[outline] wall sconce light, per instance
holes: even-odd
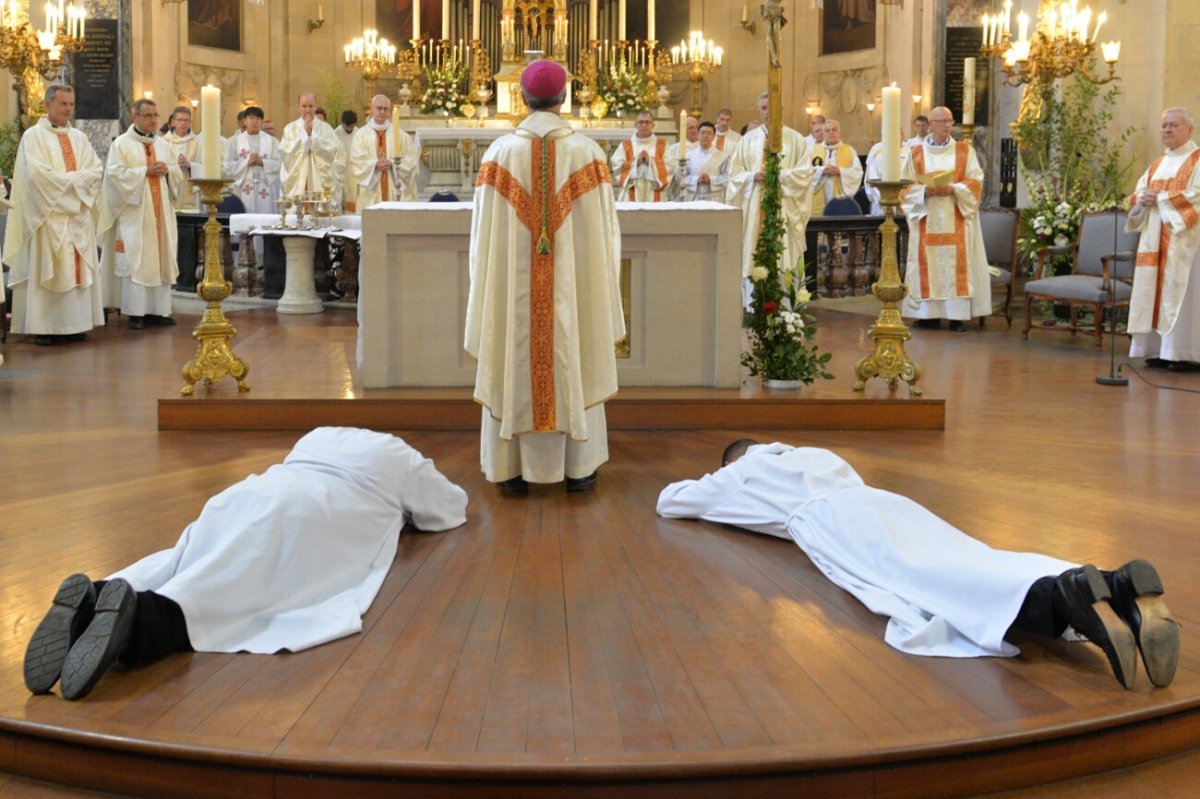
[[[756,34],[757,23],[749,18],[748,5],[744,4],[742,10],[740,22],[742,29],[747,31],[752,35]]]
[[[325,21],[323,8],[323,4],[317,3],[316,19],[309,19],[307,22],[307,29],[310,34],[315,30],[321,28]]]
[[[915,94],[912,95],[913,105],[919,106],[922,99],[922,95]]]

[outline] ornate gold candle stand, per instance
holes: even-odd
[[[872,292],[883,304],[878,318],[868,334],[875,343],[874,352],[860,360],[854,369],[858,378],[852,390],[862,391],[868,379],[875,377],[885,380],[894,391],[899,380],[907,382],[913,395],[920,395],[924,392],[916,384],[921,376],[921,369],[905,352],[904,344],[911,336],[900,315],[899,304],[907,294],[908,288],[899,278],[897,250],[897,226],[894,216],[901,190],[913,181],[886,182],[872,179],[869,183],[880,190],[880,204],[884,208],[885,220],[880,229],[882,235],[880,279],[872,286]]]
[[[216,209],[222,198],[222,188],[233,181],[221,179],[200,179],[192,181],[201,189],[201,200],[207,206],[209,215],[204,229],[206,246],[203,281],[197,286],[197,293],[207,304],[201,321],[192,334],[199,342],[198,353],[183,367],[182,374],[187,384],[180,390],[183,396],[192,396],[197,381],[201,380],[210,385],[215,380],[228,375],[237,381],[239,391],[248,391],[250,387],[244,382],[250,366],[234,354],[229,343],[237,334],[235,329],[224,316],[220,303],[231,294],[232,286],[224,278],[220,260],[220,238],[221,226],[216,217]]]

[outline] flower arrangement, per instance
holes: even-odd
[[[1072,202],[1060,194],[1057,181],[1051,180],[1043,184],[1035,184],[1031,191],[1031,205],[1022,211],[1021,222],[1021,233],[1018,244],[1019,249],[1028,256],[1031,264],[1036,263],[1037,251],[1046,247],[1065,247],[1076,242],[1081,213],[1086,207]],[[1053,255],[1047,261],[1044,276],[1048,277],[1063,269],[1069,268],[1073,260],[1072,255]]]
[[[645,75],[636,69],[631,68],[624,53],[620,53],[617,57],[609,60],[607,69],[600,74],[599,96],[607,103],[610,112],[631,113],[639,111],[645,108],[647,88]]]
[[[426,70],[425,82],[428,87],[421,98],[421,112],[426,114],[439,113],[447,115],[457,115],[461,113],[460,108],[468,99],[463,91],[466,78],[465,65],[458,58],[451,58],[438,67],[431,67]]]
[[[750,315],[750,351],[742,353],[741,362],[753,374],[768,380],[796,380],[809,385],[818,378],[833,379],[827,368],[832,353],[820,353],[813,340],[816,332],[815,318],[804,312],[811,297],[794,263],[780,268],[784,230],[781,211],[780,170],[778,154],[767,153],[764,158],[763,195],[761,205],[763,219],[753,258],[754,265],[749,276],[752,283],[752,309]]]

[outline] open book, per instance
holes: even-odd
[[[917,180],[924,186],[929,187],[934,187],[951,186],[954,182],[954,174],[953,170],[943,170],[939,172],[917,176]]]

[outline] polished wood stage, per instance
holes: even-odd
[[[1200,459],[1200,376],[1153,372],[1121,389],[1094,383],[1109,364],[1087,338],[1035,332],[1029,342],[994,317],[983,332],[916,331],[909,353],[926,369],[926,397],[944,401],[944,429],[828,430],[747,414],[734,430],[615,429],[596,491],[569,497],[560,487],[535,487],[526,499],[503,498],[479,474],[477,432],[393,426],[471,496],[466,526],[448,533],[407,535],[361,634],[294,655],[190,654],[106,676],[83,702],[28,694],[20,677],[24,645],[62,577],[79,570],[98,578],[173,542],[211,494],[281,459],[299,435],[297,431],[159,430],[163,401],[177,398],[181,367],[195,347],[184,316],[179,327],[132,332],[115,322],[83,343],[41,349],[22,337],[9,338],[0,385],[0,794],[72,797],[79,788],[141,796],[530,796],[962,796],[1019,788],[1018,795],[1141,795],[1194,796],[1200,734],[1200,554],[1193,489]],[[740,434],[836,449],[872,484],[910,496],[991,545],[1110,566],[1141,556],[1157,563],[1184,635],[1180,669],[1172,687],[1154,690],[1142,673],[1133,691],[1122,690],[1092,645],[1026,639],[1017,658],[954,660],[903,656],[882,642],[884,622],[830,582],[790,543],[705,523],[657,518],[653,504],[665,483],[713,470],[723,444]],[[202,418],[213,399],[250,410],[249,400],[357,400],[351,313],[286,318],[254,310],[234,313],[236,351],[251,364],[251,395],[238,399],[232,379],[180,406]],[[851,396],[852,365],[868,348],[867,317],[820,310],[820,345],[835,352],[836,382],[800,392],[802,398]],[[883,386],[870,386],[863,403],[889,399]]]

